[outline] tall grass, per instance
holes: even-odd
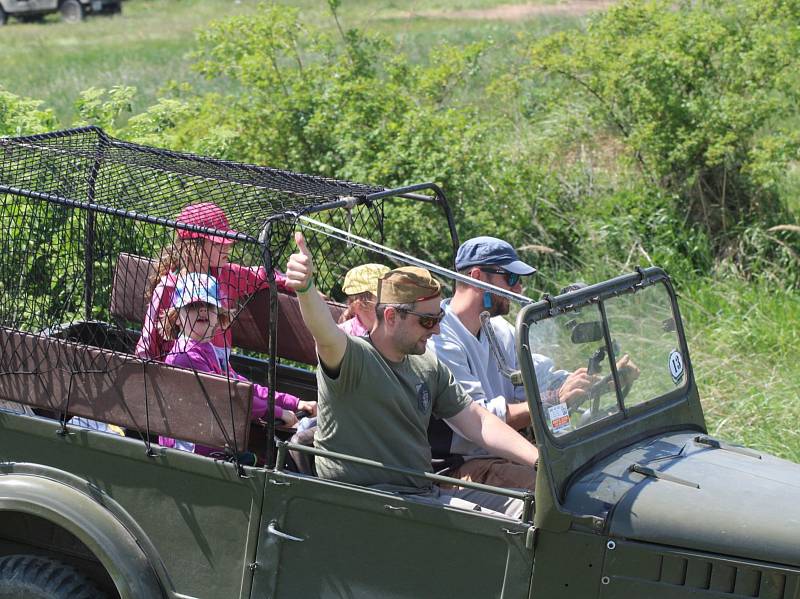
[[[191,71],[191,53],[195,46],[195,32],[215,20],[229,16],[251,14],[257,10],[259,0],[132,0],[125,3],[122,15],[111,17],[95,16],[78,25],[60,23],[58,15],[50,15],[41,23],[22,23],[12,19],[0,32],[0,86],[15,94],[43,100],[46,107],[52,107],[63,126],[70,126],[74,117],[74,104],[81,91],[90,87],[135,86],[138,91],[131,108],[134,114],[155,103],[169,81],[189,82],[199,90],[215,90],[223,83],[204,81]],[[426,59],[430,47],[443,41],[466,43],[479,40],[491,40],[494,48],[487,59],[487,72],[491,72],[493,61],[507,60],[510,46],[518,34],[541,35],[575,25],[576,19],[555,17],[511,23],[492,21],[407,17],[406,12],[486,7],[498,4],[495,0],[418,0],[411,2],[396,2],[384,0],[362,0],[343,3],[340,13],[345,27],[360,27],[390,35],[400,50],[418,61]],[[320,0],[287,0],[281,3],[302,9],[304,20],[331,28],[336,27],[325,2]]]
[[[714,434],[800,462],[800,371],[798,360],[800,349],[800,298],[796,292],[768,288],[758,282],[747,283],[740,280],[712,280],[682,286],[681,303],[694,370],[710,432]]]

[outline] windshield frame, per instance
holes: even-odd
[[[649,410],[660,403],[667,403],[683,396],[686,392],[686,383],[663,394],[654,396],[644,401],[633,404],[628,403],[622,395],[620,380],[615,361],[608,362],[614,386],[618,411],[581,427],[563,435],[555,435],[548,426],[544,428],[555,445],[563,446],[578,442],[582,438],[592,436],[607,426],[608,423],[627,419]],[[530,323],[537,322],[569,312],[574,308],[580,308],[588,305],[597,306],[603,333],[602,342],[607,355],[614,355],[618,357],[610,328],[606,306],[608,301],[620,296],[639,292],[643,288],[663,284],[667,279],[650,278],[648,284],[630,286],[626,288],[609,291],[605,295],[591,294],[587,297],[583,296],[578,300],[575,293],[558,296],[570,302],[566,304],[560,304],[554,313],[549,306],[546,314],[536,313]],[[688,353],[683,335],[679,334],[677,323],[676,301],[673,289],[668,285],[664,285],[668,294],[673,317],[676,323],[676,335],[682,356],[684,360]],[[538,384],[533,386],[537,407],[542,410],[542,399]]]
[[[667,430],[682,430],[691,429],[706,432],[705,422],[699,401],[689,353],[675,293],[668,275],[659,267],[644,269],[575,291],[541,300],[522,309],[517,318],[517,348],[532,419],[532,423],[540,452],[540,471],[544,467],[557,505],[562,504],[571,479],[584,468],[626,445]],[[669,392],[628,407],[621,401],[618,374],[612,366],[619,411],[566,434],[554,435],[546,423],[532,357],[537,348],[530,348],[529,331],[536,323],[565,313],[575,308],[599,304],[602,317],[603,339],[607,352],[612,346],[607,315],[603,307],[603,302],[618,296],[637,292],[659,283],[663,284],[667,292],[674,319],[678,346],[684,360],[686,383]]]

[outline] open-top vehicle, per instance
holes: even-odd
[[[264,273],[262,284],[233,304],[231,365],[241,374],[274,390],[316,399],[314,343],[303,324],[294,295],[279,286],[275,271],[286,263],[295,226],[303,227],[317,266],[317,287],[329,297],[338,299],[344,271],[365,261],[424,266],[446,279],[459,274],[385,247],[386,236],[410,228],[422,212],[428,222],[440,221],[448,246],[457,247],[454,223],[441,190],[430,184],[388,189],[161,150],[114,140],[95,127],[29,137],[0,139],[0,512],[0,599],[24,596],[22,589],[38,589],[32,597],[208,598],[289,597],[496,597],[513,598],[648,597],[800,598],[800,466],[708,437],[674,292],[666,273],[654,267],[539,302],[509,294],[525,305],[517,317],[518,367],[507,375],[526,389],[540,454],[535,493],[464,483],[426,472],[404,470],[408,475],[476,487],[527,502],[522,521],[420,502],[376,489],[318,479],[308,465],[315,454],[395,470],[366,456],[339,455],[295,443],[270,418],[251,423],[252,384],[234,378],[174,367],[134,353],[148,308],[160,250],[179,238],[202,234],[235,242],[229,261]],[[580,403],[550,405],[537,384],[536,354],[548,356],[563,371],[586,367],[598,376],[598,383]],[[212,201],[226,212],[230,226],[204,227],[175,219],[186,205]],[[162,446],[159,436],[216,448],[209,457]],[[640,371],[635,379],[615,367],[627,355]],[[110,425],[107,432],[74,425],[73,417]],[[343,307],[330,300],[330,310],[337,316]]]

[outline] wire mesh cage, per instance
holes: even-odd
[[[247,440],[237,439],[235,419],[249,421],[257,395],[230,365],[232,345],[268,364],[270,387],[275,385],[275,364],[281,357],[313,364],[307,339],[299,339],[300,317],[280,271],[294,247],[292,233],[300,216],[312,214],[317,221],[382,244],[389,197],[431,200],[427,197],[372,186],[146,147],[111,138],[98,128],[89,127],[28,137],[0,138],[0,399],[47,410],[64,423],[75,415],[91,426],[109,425],[144,431],[146,440],[157,434],[244,450]],[[317,288],[332,299],[341,299],[341,282],[348,268],[367,262],[389,263],[386,256],[313,230],[306,233],[315,260]],[[196,377],[211,416],[190,425],[175,424],[179,401],[189,385],[177,385],[180,375],[164,369],[164,364],[228,379],[218,403],[209,391],[215,381]],[[178,357],[194,344],[209,344],[208,363],[198,363]],[[266,409],[274,410],[274,391]],[[444,198],[436,196],[450,218]]]

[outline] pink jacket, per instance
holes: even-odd
[[[139,357],[145,359],[163,360],[170,351],[174,342],[163,339],[158,328],[160,314],[171,307],[177,279],[176,273],[169,273],[162,277],[153,292],[145,317],[141,336],[135,348],[135,354]],[[269,286],[265,267],[255,268],[229,263],[217,268],[212,268],[210,273],[218,280],[220,298],[226,308],[233,308],[240,297],[250,295]],[[227,349],[231,348],[231,332],[228,330],[224,332],[219,331],[212,341],[214,346]],[[276,281],[279,289],[294,294],[293,290],[286,287],[286,277],[275,270]]]
[[[227,373],[222,369],[211,342],[198,342],[181,336],[173,345],[165,360],[167,364],[200,372],[206,372],[230,377],[232,379],[250,382],[246,378],[229,368]],[[251,416],[254,420],[265,416],[267,412],[269,388],[253,383],[253,399]],[[275,392],[275,417],[280,418],[284,409],[296,411],[300,399],[287,393]],[[175,440],[167,437],[159,437],[159,444],[168,447],[175,447]],[[197,446],[196,453],[208,454],[212,449]]]
[[[357,316],[354,317],[338,325],[338,327],[350,336],[361,337],[370,332],[363,324]]]

